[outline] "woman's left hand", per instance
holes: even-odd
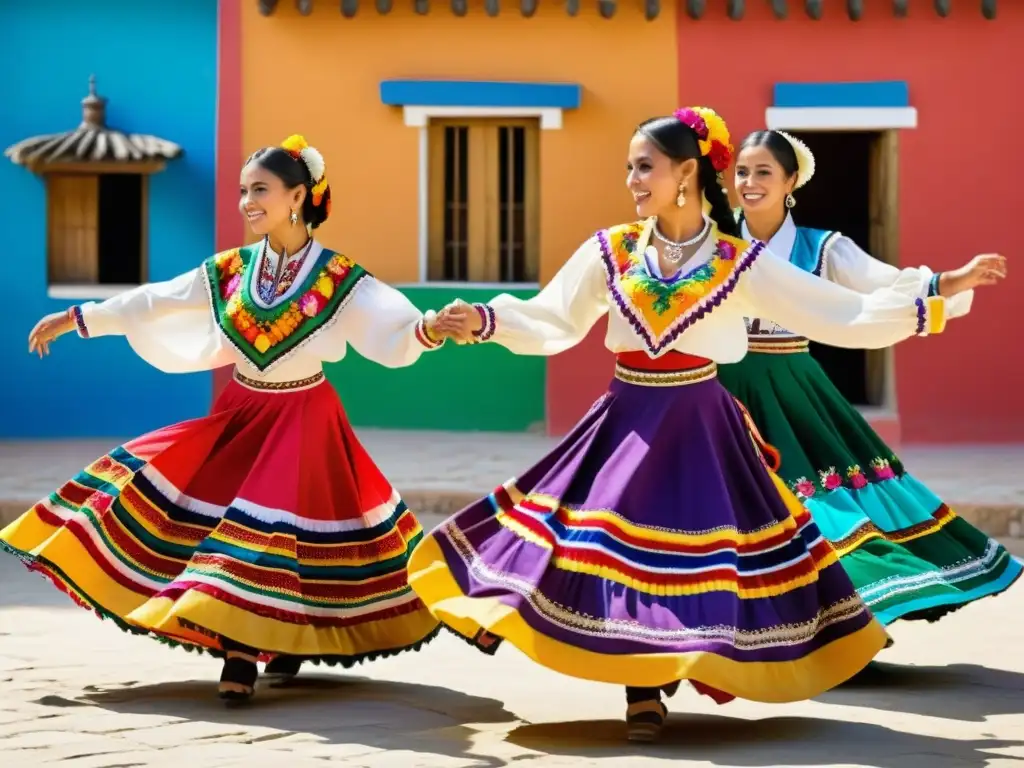
[[[949,296],[981,286],[994,285],[1007,276],[1006,258],[999,254],[981,254],[976,256],[969,262],[961,268],[943,274],[940,279],[940,293],[945,296]]]

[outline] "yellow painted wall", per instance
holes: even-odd
[[[541,4],[534,18],[523,18],[514,6],[491,19],[475,1],[468,16],[456,18],[446,5],[435,4],[427,16],[415,16],[410,3],[397,4],[391,13],[382,17],[366,2],[355,19],[344,19],[335,3],[317,3],[313,14],[302,18],[289,3],[281,3],[272,17],[260,17],[255,0],[243,1],[243,145],[247,152],[300,132],[324,153],[332,186],[333,215],[318,237],[328,245],[349,254],[386,282],[414,282],[418,273],[418,130],[404,125],[400,108],[383,106],[378,93],[381,79],[506,80],[579,83],[584,87],[581,109],[565,111],[562,130],[541,132],[541,279],[546,282],[581,242],[599,228],[630,219],[634,213],[624,186],[626,146],[635,124],[648,117],[672,112],[678,95],[675,4],[665,3],[659,20],[646,22],[640,2],[621,5],[613,20],[601,19],[594,4],[585,4],[577,18],[567,16],[561,3]]]

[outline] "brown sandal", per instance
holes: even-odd
[[[653,742],[658,740],[668,713],[667,707],[658,699],[643,700],[628,705],[626,717],[628,741],[636,742]]]
[[[258,676],[258,669],[255,657],[236,651],[228,651],[223,665],[218,693],[219,697],[229,703],[241,703],[250,700],[255,692],[255,686]]]

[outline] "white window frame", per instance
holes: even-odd
[[[453,283],[445,281],[428,281],[429,223],[429,125],[430,119],[467,118],[538,118],[541,130],[560,130],[563,126],[562,107],[473,107],[406,105],[403,109],[404,125],[418,129],[418,282],[414,284],[400,284],[404,287],[451,287]],[[461,287],[489,287],[497,285],[507,289],[526,288],[537,288],[539,283],[460,283]]]
[[[915,129],[918,123],[916,108],[910,107],[768,107],[765,113],[765,123],[767,128],[773,130],[838,131],[879,131],[897,129]]]
[[[77,301],[100,301],[108,299],[139,286],[132,284],[49,284],[47,290],[47,295],[49,299]]]

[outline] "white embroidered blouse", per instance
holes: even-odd
[[[163,372],[182,373],[235,365],[243,375],[270,382],[297,381],[321,372],[323,363],[342,360],[349,344],[365,357],[390,368],[412,365],[424,350],[440,347],[425,334],[425,316],[399,291],[379,281],[346,257],[328,250],[314,241],[290,285],[268,303],[260,298],[259,287],[262,259],[266,258],[273,273],[281,256],[258,244],[216,255],[195,269],[168,281],[143,285],[99,303],[91,302],[80,306],[79,333],[90,337],[123,335],[140,357]]]
[[[656,357],[671,349],[723,363],[738,362],[747,352],[746,316],[765,317],[808,338],[836,346],[852,348],[883,348],[914,335],[942,332],[946,318],[965,314],[970,305],[937,297],[921,298],[921,274],[916,271],[902,271],[888,285],[865,295],[819,278],[772,254],[762,243],[750,243],[713,232],[697,252],[669,281],[654,274],[643,254],[650,239],[653,220],[606,229],[586,241],[540,293],[526,301],[503,293],[480,309],[491,317],[479,339],[493,341],[519,354],[556,355],[580,342],[599,318],[611,309],[605,343],[613,353],[643,350]]]
[[[862,294],[893,287],[899,279],[907,290],[911,290],[912,281],[916,281],[916,295],[922,298],[937,294],[937,274],[925,266],[901,269],[876,259],[862,249],[850,238],[836,231],[821,239],[820,253],[800,253],[809,249],[804,245],[797,247],[799,230],[790,214],[778,230],[766,243],[772,253],[821,278]],[[766,318],[747,318],[748,330],[754,335],[789,336],[796,335],[778,323]],[[973,300],[973,290],[956,297],[955,303],[959,314],[967,314]],[[742,238],[752,240],[748,225],[744,220],[741,224]]]

